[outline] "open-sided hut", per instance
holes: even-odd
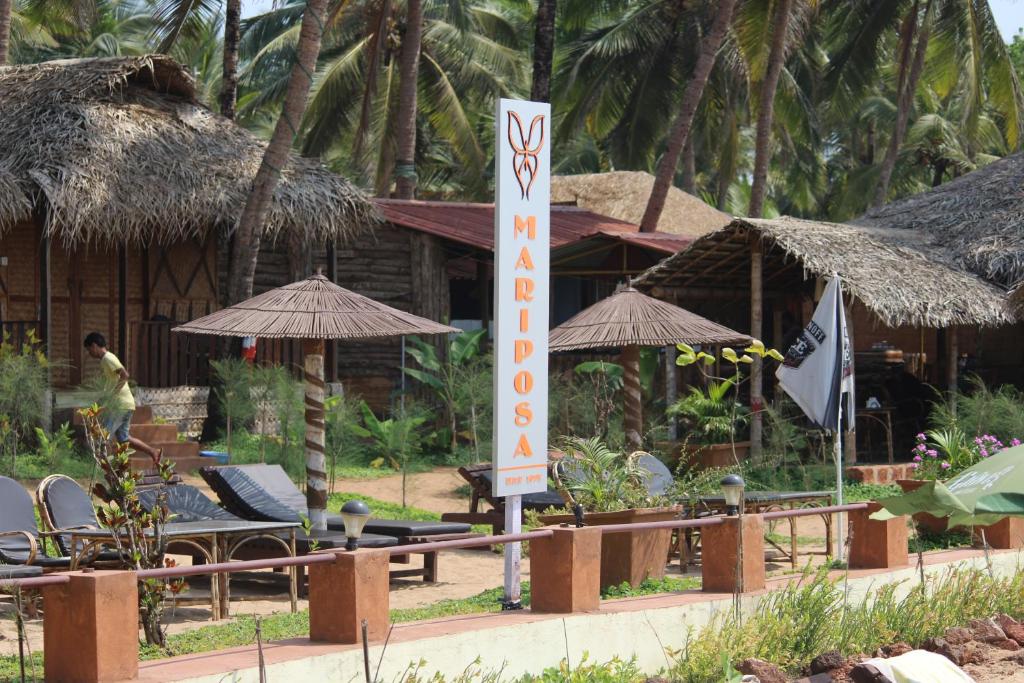
[[[84,376],[81,340],[90,329],[104,332],[119,355],[133,358],[139,371],[157,368],[169,378],[168,335],[147,335],[147,324],[169,329],[169,321],[185,322],[219,308],[228,250],[218,248],[240,215],[265,145],[253,135],[198,102],[194,82],[184,68],[168,57],[154,56],[56,61],[34,65],[0,67],[0,318],[6,331],[16,336],[33,327],[45,341],[57,384],[77,384]],[[314,160],[294,157],[283,173],[263,235],[264,244],[336,242],[373,223],[375,212],[358,189]],[[152,340],[151,348],[136,348],[142,339]]]
[[[1022,353],[1009,326],[1015,319],[1006,304],[1006,290],[969,269],[963,259],[963,250],[945,244],[943,236],[930,233],[924,226],[903,228],[829,223],[784,217],[776,219],[735,219],[730,225],[695,241],[692,245],[646,272],[634,282],[637,287],[753,336],[784,350],[810,317],[824,278],[837,272],[843,279],[857,360],[859,406],[870,396],[896,401],[894,384],[905,374],[939,387],[956,381],[957,370],[967,353],[971,368],[1002,382],[1019,381]],[[883,368],[877,377],[867,377],[871,368]],[[894,365],[904,373],[893,377]],[[934,394],[925,394],[922,400],[933,400]]]

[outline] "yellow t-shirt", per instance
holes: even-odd
[[[112,353],[108,351],[100,360],[100,366],[105,378],[115,386],[121,382],[120,372],[124,367],[118,358]],[[126,381],[118,393],[117,400],[117,405],[121,410],[130,411],[135,410],[136,406],[133,395]]]

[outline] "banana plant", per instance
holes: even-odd
[[[380,456],[374,464],[381,465],[386,463],[402,473],[402,507],[406,507],[407,482],[410,468],[416,459],[419,437],[418,428],[424,424],[426,417],[420,416],[399,415],[383,420],[379,420],[364,400],[360,406],[363,417],[365,430],[354,426],[350,427],[354,434],[372,439]]]
[[[459,375],[462,371],[480,356],[481,341],[488,330],[481,329],[453,336],[449,345],[447,359],[441,359],[438,355],[436,347],[416,337],[409,337],[407,351],[416,361],[420,368],[402,368],[406,374],[431,389],[444,404],[450,435],[450,448],[453,453],[456,448],[459,429],[457,405]]]

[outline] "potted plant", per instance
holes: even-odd
[[[782,360],[782,355],[774,349],[768,349],[759,340],[753,340],[740,357],[733,348],[723,348],[720,353],[721,359],[732,365],[734,370],[731,377],[717,377],[705,372],[704,367],[712,366],[716,361],[716,357],[685,344],[678,344],[677,366],[695,366],[708,379],[706,388],[690,387],[689,393],[667,409],[668,416],[680,418],[688,433],[686,442],[673,448],[675,456],[681,460],[684,451],[692,464],[700,469],[729,467],[738,464],[748,456],[750,441],[737,441],[737,434],[745,428],[750,418],[750,410],[737,400],[738,386],[747,379],[740,372],[740,365],[753,364],[753,354],[765,359]]]
[[[737,432],[745,428],[749,420],[749,409],[737,401],[732,393],[735,382],[732,378],[720,381],[710,381],[706,388],[690,387],[688,394],[668,408],[668,415],[679,419],[689,435],[688,441],[680,447],[675,455],[682,459],[682,452],[686,453],[690,462],[701,469],[727,467],[738,463],[748,456],[750,440],[736,441]]]
[[[648,471],[637,463],[643,452],[626,455],[612,450],[597,438],[583,439],[573,437],[564,439],[561,449],[565,454],[558,466],[557,487],[572,503],[582,506],[584,523],[588,525],[607,525],[670,520],[678,518],[680,507],[670,505],[666,497],[650,495],[647,484]],[[664,576],[672,535],[672,529],[649,529],[605,534],[602,539],[601,588],[628,582],[636,587],[646,579],[659,579]],[[573,514],[549,514],[540,516],[540,521],[546,524],[572,523],[575,519]]]

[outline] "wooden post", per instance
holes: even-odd
[[[642,446],[643,421],[642,412],[642,391],[640,383],[640,373],[639,369],[640,353],[639,347],[635,345],[630,345],[623,348],[621,355],[621,360],[624,370],[624,427],[627,446],[632,450],[639,450]]]
[[[307,486],[306,490],[309,518],[313,529],[326,530],[327,481],[325,454],[324,397],[325,392],[324,373],[324,341],[320,339],[304,339],[303,344],[304,360],[305,398],[305,439]]]
[[[325,380],[333,382],[338,382],[338,363],[337,340],[327,340],[325,347]],[[337,284],[337,251],[335,243],[330,239],[326,245],[326,272],[327,277],[332,283]]]
[[[946,331],[946,348],[947,356],[946,360],[947,384],[951,409],[955,415],[957,406],[958,384],[958,359],[959,355],[958,342],[958,329],[954,326],[949,326]]]
[[[127,359],[127,247],[123,245],[118,248],[117,275],[117,326],[118,354],[120,358]]]
[[[762,456],[762,423],[763,391],[762,359],[754,354],[750,377],[750,407],[751,411],[750,430],[750,455],[752,460],[759,461]],[[751,327],[750,335],[755,339],[762,339],[763,299],[763,246],[760,239],[755,235],[752,242],[751,259]]]

